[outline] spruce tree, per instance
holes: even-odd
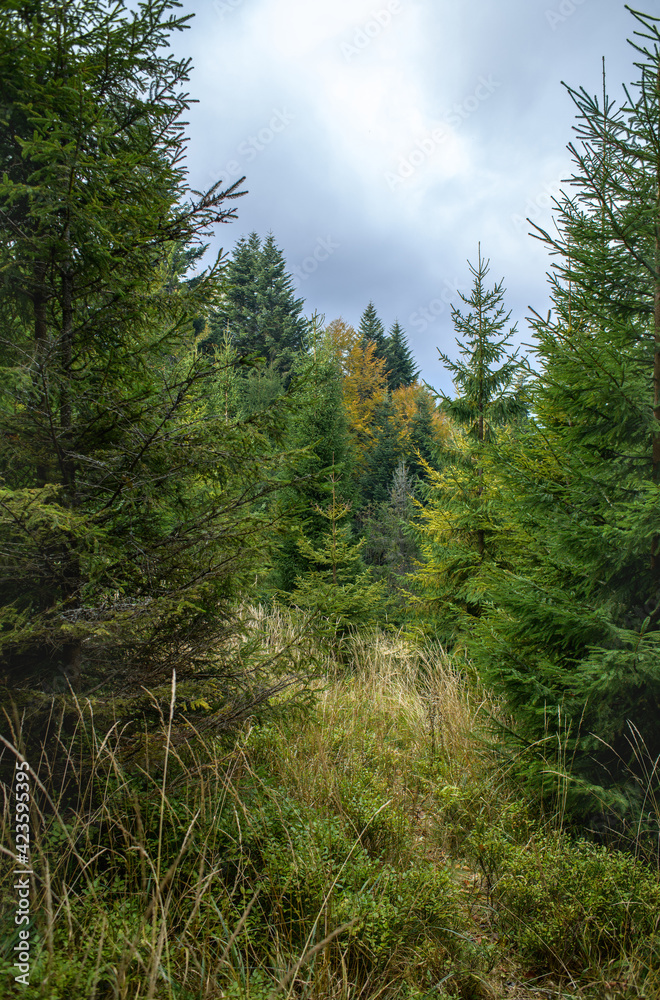
[[[257,352],[259,343],[258,330],[258,280],[261,250],[259,236],[254,232],[248,237],[241,237],[233,249],[231,260],[225,267],[222,296],[220,306],[210,317],[210,335],[204,346],[220,346],[227,337],[240,353]]]
[[[365,455],[365,467],[359,482],[359,488],[362,504],[380,503],[388,499],[395,470],[402,458],[402,446],[394,408],[391,398],[389,394],[376,409],[372,425],[373,440],[370,448]]]
[[[298,544],[301,529],[312,546],[318,544],[327,529],[325,518],[317,511],[326,507],[332,487],[329,481],[333,473],[345,483],[350,483],[354,458],[342,390],[341,372],[337,359],[319,337],[308,355],[299,355],[294,365],[295,387],[289,394],[289,413],[284,442],[286,448],[297,455],[295,462],[295,482],[283,489],[277,498],[284,528],[273,557],[273,572],[269,581],[270,585],[280,591],[292,591],[297,577],[304,575],[311,566]],[[351,497],[345,485],[344,493]]]
[[[280,372],[287,381],[296,354],[302,349],[307,326],[302,314],[303,300],[295,298],[293,291],[293,279],[287,271],[283,253],[277,246],[272,232],[263,242],[255,232],[239,240],[225,269],[222,302],[210,319],[210,333],[205,345],[207,349],[219,345],[227,333],[240,354],[262,357],[268,366]]]
[[[183,29],[188,18],[175,15],[175,0],[145,0],[135,12],[104,0],[39,1],[31,5],[5,0],[0,25],[0,223],[3,282],[0,286],[0,450],[1,648],[4,679],[30,683],[30,672],[46,684],[59,672],[74,684],[89,670],[106,678],[110,667],[137,684],[171,669],[193,670],[231,629],[231,600],[263,555],[265,529],[252,503],[268,488],[269,464],[257,426],[231,423],[207,406],[217,384],[213,365],[191,347],[195,322],[210,310],[218,293],[216,268],[187,282],[184,271],[216,224],[234,217],[226,201],[239,195],[236,186],[191,197],[182,163],[189,61],[175,59],[166,48],[171,33]]]
[[[492,288],[487,290],[485,282],[490,269],[490,262],[482,257],[479,244],[477,265],[468,264],[474,280],[471,295],[458,294],[470,311],[464,316],[459,307],[452,306],[452,320],[458,336],[456,340],[462,360],[453,361],[438,349],[440,359],[453,378],[456,394],[453,398],[441,392],[438,397],[442,400],[441,407],[453,423],[461,427],[470,441],[480,446],[492,439],[497,428],[525,411],[519,384],[523,368],[515,352],[511,353],[512,342],[517,330],[516,324],[509,326],[511,314],[506,312],[503,303],[505,293],[502,280]]]
[[[414,359],[408,346],[404,331],[396,320],[389,333],[386,343],[386,360],[388,384],[390,391],[411,385],[415,382],[419,374],[419,370],[415,365]]]
[[[374,304],[371,300],[363,313],[359,325],[358,332],[360,336],[363,349],[372,341],[375,346],[374,353],[377,358],[386,360],[387,356],[387,341],[383,324],[377,314]]]
[[[465,315],[458,307],[451,308],[460,358],[455,362],[439,350],[439,356],[454,379],[456,397],[440,394],[441,407],[455,430],[453,448],[446,451],[444,468],[439,471],[426,466],[430,483],[421,528],[424,563],[418,574],[418,585],[428,606],[433,609],[445,640],[479,616],[483,599],[484,564],[500,558],[499,543],[500,534],[492,509],[493,484],[488,475],[488,453],[499,429],[525,412],[521,383],[523,367],[510,346],[517,327],[509,326],[510,314],[505,311],[503,281],[487,289],[489,262],[483,258],[479,247],[477,265],[468,264],[474,280],[471,294],[459,296],[470,309]]]
[[[303,300],[294,298],[292,277],[286,270],[286,263],[282,252],[277,246],[271,232],[264,241],[261,251],[257,284],[257,301],[259,340],[260,347],[271,364],[275,364],[282,372],[290,372],[295,355],[302,349],[307,326],[302,314]]]
[[[419,482],[424,481],[426,474],[426,469],[437,462],[440,448],[440,442],[434,422],[435,411],[433,398],[425,387],[419,387],[415,393],[415,410],[410,424],[409,447],[409,454],[407,458],[408,472]]]
[[[294,606],[314,612],[325,625],[320,626],[332,637],[343,635],[352,626],[370,624],[378,621],[382,614],[385,596],[385,586],[373,579],[361,556],[365,541],[353,541],[351,525],[347,519],[352,505],[339,497],[337,488],[341,481],[333,467],[329,479],[331,495],[325,506],[316,505],[315,512],[326,521],[326,530],[317,544],[313,544],[303,532],[297,545],[311,568],[298,578],[289,599]]]
[[[415,497],[418,485],[417,477],[411,474],[403,458],[398,463],[391,478],[390,488],[384,501],[369,505],[360,512],[359,519],[360,534],[364,540],[363,556],[375,580],[385,583],[388,596],[388,620],[403,622],[408,616],[412,604],[409,581],[421,554],[413,527],[416,518]]]
[[[660,36],[657,19],[631,11],[637,23],[635,40],[640,76],[621,108],[584,90],[569,89],[577,111],[577,141],[569,146],[575,164],[571,195],[563,194],[556,205],[557,234],[537,232],[556,256],[552,287],[554,314],[548,317],[533,316],[540,372],[532,386],[531,408],[536,418],[521,440],[503,450],[501,469],[507,480],[510,506],[527,538],[526,553],[515,571],[494,578],[496,605],[473,651],[490,679],[504,691],[517,721],[519,737],[538,749],[531,755],[530,774],[543,787],[556,788],[562,762],[550,750],[561,745],[573,763],[568,785],[569,800],[583,816],[603,803],[643,828],[643,803],[657,792],[656,762],[660,747],[657,719],[660,708],[660,507],[658,500],[660,389],[660,242],[658,237],[660,154],[657,141],[660,124]]]

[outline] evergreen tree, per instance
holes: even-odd
[[[442,394],[441,407],[455,429],[453,448],[446,453],[447,464],[440,472],[427,466],[430,483],[428,500],[424,510],[422,531],[424,563],[418,574],[418,585],[439,618],[445,639],[472,618],[480,616],[483,597],[483,564],[502,557],[498,547],[500,533],[493,517],[492,484],[487,477],[487,455],[497,429],[526,412],[521,387],[522,367],[515,354],[508,354],[516,326],[505,331],[511,318],[503,306],[504,293],[502,281],[489,290],[485,285],[490,263],[483,258],[479,247],[477,266],[469,265],[474,280],[471,294],[460,298],[470,309],[466,315],[453,306],[452,313],[460,358],[455,362],[439,351],[440,358],[453,376],[457,393],[454,399]]]
[[[215,224],[234,217],[225,202],[239,192],[216,187],[192,202],[181,163],[188,64],[162,51],[172,32],[184,28],[187,18],[174,15],[175,0],[145,0],[135,12],[102,0],[78,0],[69,4],[43,0],[31,5],[5,0],[0,25],[0,157],[0,239],[3,280],[0,290],[0,444],[1,652],[5,679],[28,681],[31,669],[41,678],[61,671],[75,684],[88,667],[105,670],[108,664],[136,682],[176,665],[180,673],[193,669],[229,630],[232,597],[263,554],[264,526],[252,505],[271,479],[258,428],[228,422],[207,408],[217,382],[212,363],[190,349],[194,320],[208,312],[218,291],[215,268],[186,283],[182,274]]]
[[[443,443],[434,420],[436,413],[433,400],[427,389],[419,387],[414,393],[415,407],[410,424],[408,454],[407,461],[409,474],[419,482],[424,480],[426,475],[426,469],[437,461],[439,451]]]
[[[397,431],[400,453],[407,466],[408,472],[418,480],[422,480],[425,475],[425,463],[433,463],[439,450],[443,448],[449,433],[447,417],[438,410],[435,404],[435,396],[427,387],[414,384],[393,390],[390,395]]]
[[[383,582],[387,588],[388,598],[388,619],[402,621],[408,616],[411,602],[408,579],[412,573],[420,554],[412,524],[416,517],[415,494],[418,483],[416,477],[410,474],[405,461],[400,460],[394,471],[388,495],[385,501],[367,506],[359,515],[360,532],[364,540],[363,556],[375,580]]]
[[[291,591],[297,577],[302,576],[310,569],[309,561],[297,544],[302,529],[311,545],[319,544],[328,524],[318,510],[325,507],[331,487],[329,480],[333,473],[345,483],[350,483],[354,458],[343,397],[341,371],[336,357],[320,339],[310,355],[300,355],[295,364],[296,387],[290,398],[290,411],[285,441],[288,450],[296,453],[295,481],[280,493],[279,502],[284,528],[283,535],[274,554],[274,566],[270,584],[280,591]]]
[[[219,344],[228,332],[235,347],[243,354],[262,356],[271,368],[276,369],[285,376],[290,372],[295,355],[302,349],[306,330],[306,322],[302,316],[303,300],[294,298],[293,280],[287,272],[283,253],[276,245],[273,235],[269,234],[263,243],[254,231],[249,237],[238,241],[226,269],[222,303],[211,318],[211,331],[206,345]]]
[[[574,764],[567,795],[583,816],[602,802],[628,816],[639,830],[644,826],[643,803],[658,790],[656,762],[660,747],[657,719],[660,708],[660,507],[658,503],[660,388],[660,243],[658,239],[660,154],[657,139],[660,123],[660,37],[656,19],[632,12],[637,22],[635,47],[640,57],[640,79],[619,109],[603,94],[602,101],[583,90],[569,90],[577,110],[579,141],[569,147],[574,159],[573,196],[562,195],[556,213],[558,235],[539,232],[558,259],[552,284],[555,317],[534,317],[540,375],[534,380],[531,407],[536,419],[520,441],[503,452],[501,469],[507,480],[510,505],[527,537],[526,555],[516,572],[495,577],[496,604],[473,651],[486,673],[504,691],[516,717],[521,738],[545,752],[545,759],[530,762],[530,773],[543,788],[556,788],[562,760],[549,760],[552,746],[561,746]]]
[[[525,412],[519,385],[523,367],[517,359],[517,352],[509,353],[516,330],[516,324],[503,334],[509,324],[511,313],[506,313],[503,304],[505,294],[502,281],[489,290],[484,286],[490,267],[490,262],[482,258],[479,245],[477,267],[467,262],[474,279],[472,291],[469,297],[459,293],[461,300],[471,310],[464,316],[459,307],[452,307],[452,320],[458,336],[456,340],[462,360],[453,361],[438,349],[438,354],[445,367],[452,375],[457,394],[453,399],[441,393],[442,409],[454,423],[461,427],[474,445],[482,445],[492,439],[496,428]],[[499,368],[495,367],[503,360]]]
[[[241,237],[234,248],[230,262],[225,266],[224,283],[220,306],[212,315],[210,321],[210,335],[204,346],[220,346],[227,337],[240,353],[258,352],[259,345],[258,300],[258,283],[260,267],[261,247],[258,235],[254,232],[248,237]]]
[[[362,315],[358,331],[361,339],[361,345],[364,350],[369,342],[373,342],[374,346],[374,356],[380,359],[386,360],[387,356],[387,341],[383,324],[377,314],[374,304],[371,300]]]
[[[353,541],[350,524],[346,519],[351,509],[351,502],[344,502],[337,496],[338,476],[333,468],[330,478],[331,498],[325,507],[317,506],[315,512],[327,522],[327,531],[316,546],[302,533],[297,546],[312,568],[303,576],[298,578],[289,599],[294,606],[314,612],[327,623],[326,627],[331,636],[344,634],[351,626],[368,624],[380,620],[386,590],[382,584],[373,580],[361,557],[364,541]]]
[[[225,335],[224,341],[220,347],[213,348],[214,368],[213,390],[207,399],[207,407],[209,412],[214,418],[219,415],[223,417],[225,424],[233,423],[237,418],[241,408],[242,375],[239,363],[239,354],[237,350],[232,344],[229,336]]]
[[[262,349],[271,364],[276,364],[279,369],[285,372],[290,371],[295,355],[302,349],[307,327],[306,322],[302,316],[303,300],[295,298],[293,292],[293,279],[287,272],[283,254],[276,244],[271,232],[264,242],[261,253],[257,287],[257,307],[259,319],[259,338]]]
[[[386,361],[388,385],[390,391],[411,385],[415,382],[419,374],[419,369],[415,367],[414,359],[407,343],[404,332],[396,320],[391,329],[386,342]]]
[[[373,442],[371,447],[365,454],[365,467],[359,482],[359,488],[362,504],[380,503],[388,500],[395,470],[402,458],[401,440],[396,418],[396,412],[389,394],[375,411],[372,427]]]

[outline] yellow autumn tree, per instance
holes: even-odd
[[[391,392],[391,398],[397,431],[397,442],[402,454],[408,454],[419,447],[416,431],[422,410],[428,411],[429,432],[436,446],[446,444],[450,434],[450,426],[447,417],[436,406],[434,394],[426,387],[416,382],[409,385],[399,387]]]
[[[372,341],[362,342],[361,334],[339,317],[330,323],[325,331],[326,345],[339,363],[341,371],[344,403],[348,417],[350,433],[354,443],[358,465],[362,465],[374,439],[374,418],[377,408],[384,400],[387,394],[386,361],[375,356],[376,344]]]

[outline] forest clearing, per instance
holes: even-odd
[[[553,227],[529,224],[550,257],[550,311],[529,310],[529,344],[521,342],[504,281],[478,240],[450,307],[454,343],[437,346],[437,362],[454,389],[437,391],[423,377],[407,330],[366,295],[359,323],[308,311],[295,286],[340,247],[325,237],[300,267],[290,266],[272,231],[242,233],[229,252],[209,253],[216,231],[239,217],[247,178],[223,177],[203,192],[192,189],[186,164],[189,63],[171,45],[191,19],[176,0],[144,0],[135,7],[110,0],[0,0],[0,777],[2,781],[0,995],[43,1000],[533,1000],[653,1000],[660,989],[660,18],[630,10],[637,75],[618,104],[609,95],[566,86],[575,114],[571,175],[553,202]],[[289,124],[283,111],[255,136],[254,155]],[[466,114],[496,92],[495,84],[460,104]],[[392,4],[377,36],[401,12]]]

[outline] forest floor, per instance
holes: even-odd
[[[493,747],[494,725],[506,721],[496,700],[481,688],[463,665],[403,634],[373,633],[348,640],[338,661],[323,653],[323,673],[310,704],[246,722],[231,740],[201,733],[184,741],[165,714],[161,731],[144,740],[144,756],[125,755],[119,726],[104,734],[92,720],[92,704],[80,705],[77,732],[85,744],[84,760],[68,746],[65,769],[76,781],[49,803],[36,791],[33,818],[32,958],[29,986],[15,985],[12,880],[6,877],[1,888],[0,995],[69,1000],[167,998],[171,1000],[323,1000],[541,1000],[627,1000],[660,996],[660,882],[656,872],[629,855],[569,836],[559,803],[545,815],[513,780],[514,769]],[[287,641],[285,622],[262,616],[272,647]],[[13,836],[6,796],[2,846],[11,853]]]

